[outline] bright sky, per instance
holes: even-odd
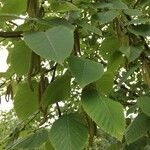
[[[7,50],[4,48],[0,46],[0,72],[5,72],[6,71],[8,67],[6,62],[8,54]],[[13,104],[12,101],[6,102],[4,97],[1,97],[0,110],[1,112],[1,110],[4,111],[8,111],[12,108]]]

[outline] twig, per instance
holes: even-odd
[[[56,109],[57,107],[59,117],[61,117],[61,112],[60,107],[58,102],[56,102]]]
[[[53,69],[53,73],[52,77],[51,82],[53,82],[55,78],[56,70],[58,64],[56,64]],[[56,109],[57,107],[59,117],[61,117],[61,112],[60,107],[58,102],[56,102]]]
[[[19,38],[24,36],[22,35],[23,33],[23,31],[17,31],[3,32],[1,30],[0,35],[0,37],[7,38]]]

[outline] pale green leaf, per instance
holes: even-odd
[[[143,114],[139,114],[128,127],[126,132],[125,135],[128,145],[129,144],[137,140],[146,134],[147,131],[150,124],[150,118]]]
[[[6,13],[15,14],[19,14],[20,16],[20,13],[24,13],[26,10],[27,0],[21,0],[23,1],[19,0],[1,0],[1,2],[2,2],[4,6],[1,8],[0,9],[0,13]]]
[[[20,41],[14,44],[14,48],[11,49],[10,54],[10,64],[15,73],[19,75],[24,75],[28,73],[29,69],[30,61],[31,51],[24,42],[25,41]]]
[[[104,72],[103,65],[97,62],[92,61],[87,59],[76,57],[70,57],[68,60],[69,67],[72,73],[72,74],[75,78],[80,86],[83,87],[90,83],[91,83],[99,79],[100,79]]]
[[[70,29],[63,26],[58,26],[53,28],[52,28],[48,30],[45,32],[35,32],[25,33],[24,36],[24,40],[29,47],[36,53],[42,57],[46,59],[52,60],[58,62],[58,63],[62,63],[65,59],[65,58],[69,56],[72,50],[74,41],[73,38],[73,31]]]
[[[88,87],[83,90],[83,91],[81,99],[82,105],[87,114],[100,126],[104,131],[115,137],[119,140],[122,140],[125,128],[125,121],[123,111],[123,107],[121,104],[110,99],[109,98],[100,96],[98,92],[94,89]]]
[[[139,106],[144,113],[149,116],[150,116],[150,97],[146,96],[141,96],[143,97],[139,97],[137,101],[138,106]]]
[[[137,9],[127,9],[123,11],[125,12],[124,13],[131,16],[141,16],[142,15],[142,11],[141,11]]]
[[[0,22],[13,20],[18,19],[20,19],[20,17],[16,15],[4,13],[1,13],[0,16]]]
[[[65,115],[59,118],[53,125],[50,131],[50,138],[51,142],[55,149],[56,150],[83,150],[84,147],[88,139],[88,131],[87,129],[82,122],[82,120],[78,120],[78,118],[76,119],[77,116],[73,114],[68,114],[70,115]]]
[[[20,118],[18,119],[25,120],[29,118],[27,117],[29,117],[35,113],[38,109],[38,102],[37,91],[36,87],[37,89],[37,85],[35,82],[33,83],[34,91],[32,91],[27,83],[22,83],[18,85],[17,93],[16,94],[14,98],[14,108],[16,112],[18,117]]]

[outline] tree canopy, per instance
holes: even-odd
[[[0,149],[15,150],[21,150],[25,149],[32,150],[96,150],[100,149],[109,150],[150,150],[150,0],[45,0],[0,0],[0,46],[7,49],[8,53],[7,63],[8,67],[7,72],[0,72],[0,96],[4,96],[6,101],[13,101],[13,108],[9,113],[0,113]]]

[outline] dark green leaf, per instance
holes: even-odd
[[[139,68],[139,64],[135,65],[130,68],[129,67],[129,71],[128,69],[127,72],[123,74],[121,80],[118,85],[118,87],[121,86],[122,83],[126,81],[129,76],[133,74],[136,70],[137,69]]]
[[[134,34],[137,35],[144,36],[142,37],[150,36],[150,25],[148,24],[141,24],[143,25],[139,25],[132,27],[128,28],[129,31]]]
[[[83,91],[81,99],[82,105],[84,109],[91,118],[105,131],[111,135],[115,137],[119,140],[121,140],[123,136],[125,128],[125,123],[123,111],[123,108],[121,104],[110,99],[106,97],[101,97],[97,91],[92,89],[92,90],[88,87],[83,90]]]
[[[78,7],[77,7],[71,3],[66,1],[52,1],[51,4],[51,9],[56,12],[60,12],[75,11],[79,11]]]
[[[13,148],[26,149],[28,150],[31,149],[39,148],[41,145],[47,141],[49,137],[48,136],[48,131],[44,129],[42,130],[35,132],[37,133],[32,134],[26,138],[18,141],[18,142],[15,143],[15,147],[14,145]]]
[[[126,9],[129,7],[127,5],[120,0],[110,0],[112,1],[104,2],[96,3],[94,6],[97,8],[101,8],[104,9],[102,8],[116,9]]]
[[[111,72],[105,72],[103,75],[96,83],[97,88],[99,92],[103,94],[107,94],[108,95],[112,89],[113,88],[114,78],[114,74]]]
[[[137,47],[129,46],[131,47],[122,46],[124,47],[120,47],[120,51],[125,54],[125,55],[128,59],[130,63],[131,62],[138,58],[142,52],[143,50],[143,48],[141,47]]]
[[[150,120],[148,116],[147,118],[147,116],[143,114],[139,114],[129,126],[127,129],[125,136],[128,144],[129,144],[135,141],[145,135],[147,131],[150,124]]]
[[[69,67],[73,75],[81,87],[85,87],[84,86],[97,80],[100,79],[103,74],[104,70],[102,65],[100,63],[96,62],[90,60],[77,57],[70,57],[68,61],[69,65]]]
[[[146,115],[150,116],[150,97],[146,96],[141,96],[143,97],[139,97],[137,101],[138,105]]]
[[[113,21],[113,19],[117,17],[117,15],[118,17],[120,13],[118,11],[114,10],[108,10],[110,11],[101,12],[96,14],[97,21],[99,21],[101,25],[102,24],[108,23],[112,21]]]
[[[82,150],[84,147],[88,139],[88,132],[87,128],[81,123],[83,122],[76,119],[76,116],[72,114],[68,114],[70,115],[65,115],[58,119],[53,125],[50,131],[50,139],[52,143],[53,147],[54,145],[55,150]]]
[[[69,97],[71,89],[70,85],[71,77],[69,73],[67,72],[66,74],[56,79],[54,82],[50,83],[45,92],[43,96],[43,100],[45,104],[46,102],[46,105],[53,104],[55,102],[67,99]]]
[[[109,37],[105,39],[104,40],[101,45],[100,49],[100,53],[105,59],[109,59],[113,54],[114,52],[118,50],[121,45],[119,39],[115,37],[111,37],[113,36]]]
[[[99,29],[96,27],[90,24],[83,21],[81,22],[82,21],[76,23],[83,28],[83,30],[87,31],[100,35],[102,34],[100,30],[101,29]]]

